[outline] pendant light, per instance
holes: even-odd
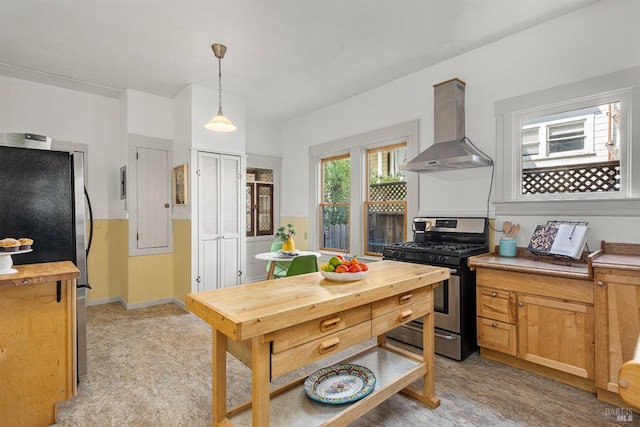
[[[219,87],[219,109],[217,115],[210,120],[205,126],[205,128],[212,131],[227,132],[235,131],[237,128],[229,119],[225,117],[222,111],[222,84],[221,63],[221,59],[224,58],[227,48],[221,44],[213,44],[211,47],[218,61],[218,65],[219,71],[218,75]]]

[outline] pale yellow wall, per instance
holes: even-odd
[[[173,254],[160,254],[158,255],[134,256],[128,258],[129,269],[128,280],[128,291],[122,297],[125,303],[132,304],[154,301],[173,297],[173,279],[174,275],[173,260]]]
[[[186,293],[191,293],[191,220],[173,220],[174,233],[173,237],[174,241],[174,268],[173,291],[173,297],[182,303],[184,303]]]
[[[88,260],[88,278],[92,288],[88,293],[88,302],[121,297],[126,286],[128,266],[127,260],[128,256],[128,220],[94,220],[94,228],[92,242]]]
[[[128,257],[128,220],[94,220],[94,234],[88,264],[89,283],[92,287],[88,294],[89,303],[121,298],[124,303],[131,304],[150,302],[172,298],[184,303],[184,297],[190,290],[191,253],[190,248],[190,220],[174,220],[174,254],[168,254]]]
[[[283,216],[281,219],[281,224],[284,225],[289,224],[293,224],[293,227],[297,234],[293,237],[296,245],[296,249],[303,250],[307,250],[309,247],[308,234],[308,230],[309,222],[308,217],[287,217]]]

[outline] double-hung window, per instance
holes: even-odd
[[[324,250],[343,252],[349,252],[349,232],[350,228],[349,219],[351,192],[351,158],[346,154],[321,160],[322,186],[322,199],[320,205],[321,235],[320,248]]]
[[[416,120],[310,147],[310,163],[311,179],[316,185],[312,186],[310,218],[310,240],[318,242],[316,247],[327,253],[341,252],[351,255],[381,257],[384,245],[407,240],[407,217],[416,214],[418,193],[418,174],[407,174],[399,167],[418,154],[418,121]]]
[[[365,220],[363,234],[364,240],[365,255],[381,256],[384,245],[405,240],[407,204],[406,200],[407,196],[405,171],[400,169],[400,164],[406,163],[406,141],[398,144],[366,150],[367,168],[367,196],[363,206]]]

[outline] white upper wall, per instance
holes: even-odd
[[[433,143],[433,85],[457,77],[466,82],[466,134],[478,148],[495,158],[496,148],[496,128],[494,106],[498,100],[640,65],[640,3],[635,0],[619,0],[598,3],[454,58],[339,103],[287,122],[282,128],[283,186],[283,215],[307,217],[309,213],[308,192],[309,185],[308,150],[310,146],[362,133],[418,118],[420,122],[420,152]],[[486,215],[491,167],[420,175],[420,211],[409,215],[428,214]]]
[[[173,103],[171,99],[165,98],[134,90],[127,90],[127,129],[128,133],[167,139],[173,139]]]
[[[55,140],[84,144],[88,145],[87,169],[88,173],[87,187],[92,199],[95,218],[120,218],[124,216],[119,197],[119,169],[122,165],[120,139],[120,115],[119,100],[12,78],[0,76],[0,133],[15,132],[25,132],[46,135]]]

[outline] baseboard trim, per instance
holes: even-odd
[[[107,304],[111,303],[118,302],[122,303],[122,299],[119,297],[109,297],[111,298],[107,298],[95,300],[91,300],[87,302],[87,306],[93,306]]]
[[[165,304],[171,303],[175,304],[186,311],[184,302],[180,301],[175,298],[165,298],[156,300],[148,301],[137,303],[128,303],[120,297],[112,297],[103,299],[95,300],[88,302],[88,306],[93,306],[107,304],[111,303],[118,302],[127,310],[131,310]]]

